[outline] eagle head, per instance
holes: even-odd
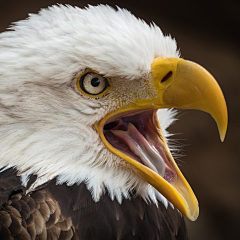
[[[171,108],[198,109],[210,113],[217,123],[222,141],[225,135],[227,126],[227,108],[222,92],[214,78],[203,68],[197,64],[181,58],[175,40],[168,36],[164,36],[159,27],[154,24],[149,25],[126,10],[102,5],[81,9],[76,7],[57,5],[42,10],[37,14],[31,14],[28,19],[16,23],[6,32],[0,34],[0,166],[5,169],[12,167],[16,168],[24,186],[28,187],[28,192],[55,178],[58,184],[66,183],[70,185],[85,182],[94,200],[98,201],[107,190],[111,198],[121,203],[123,198],[130,198],[132,190],[147,201],[162,201],[166,206],[169,201],[190,219],[195,220],[198,215],[198,205],[195,195],[180,171],[171,154],[175,149],[168,145],[168,126],[175,120],[175,111]],[[29,178],[33,174],[37,176],[36,181],[28,185]]]

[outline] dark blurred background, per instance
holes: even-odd
[[[240,239],[240,170],[239,147],[240,129],[239,125],[240,119],[240,107],[239,103],[240,87],[239,77],[240,73],[240,50],[239,46],[240,14],[240,0],[217,1],[203,0],[199,1],[151,0],[144,1],[138,0],[129,1],[125,0],[112,1],[80,0],[57,1],[53,0],[41,0],[37,1],[27,0],[0,0],[0,32],[4,31],[12,22],[26,18],[28,13],[37,13],[40,9],[56,3],[63,3],[83,7],[89,4],[95,5],[99,3],[106,3],[112,6],[117,5],[128,9],[134,14],[149,23],[153,21],[160,26],[164,33],[169,33],[177,40],[182,56],[186,59],[198,62],[212,73],[218,81],[224,93],[227,102],[229,114],[229,126],[225,141],[221,143],[218,134],[216,125],[210,115],[197,111],[181,111],[177,123],[170,128],[171,132],[182,133],[175,136],[185,147],[184,155],[178,162],[182,171],[192,187],[199,201],[200,207],[200,216],[196,222],[187,221],[189,235],[191,240]]]

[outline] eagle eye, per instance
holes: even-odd
[[[80,91],[94,97],[96,97],[106,92],[105,90],[109,87],[109,84],[106,78],[103,77],[103,76],[93,72],[88,72],[80,77],[77,84]]]

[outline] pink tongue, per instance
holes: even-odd
[[[144,137],[131,122],[130,124],[129,122],[127,131],[117,130],[111,130],[112,133],[126,143],[126,144],[133,153],[141,159],[145,166],[146,166],[154,171],[163,177],[165,172],[165,165],[164,161],[156,149],[152,146],[149,143]]]

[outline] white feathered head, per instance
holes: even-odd
[[[128,198],[130,190],[135,189],[138,194],[157,203],[157,199],[167,203],[165,197],[192,220],[198,216],[197,201],[192,191],[174,161],[167,145],[168,134],[166,129],[174,120],[175,112],[169,108],[196,108],[210,113],[216,119],[222,139],[225,134],[227,122],[226,105],[220,89],[214,79],[205,69],[194,63],[180,59],[175,40],[168,36],[164,36],[160,28],[153,24],[149,25],[126,10],[101,5],[82,9],[75,7],[58,5],[42,10],[37,14],[29,15],[28,19],[15,23],[8,32],[0,33],[0,168],[16,167],[25,186],[31,173],[37,175],[37,179],[30,190],[54,178],[60,183],[65,182],[70,184],[85,182],[93,197],[97,201],[107,188],[111,198],[116,198],[120,203],[123,198]]]

